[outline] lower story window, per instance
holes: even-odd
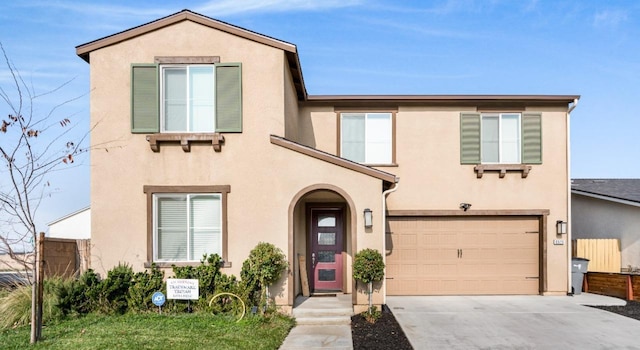
[[[215,254],[223,256],[222,247],[222,195],[218,193],[162,193],[153,195],[153,212],[154,216],[153,243],[154,248],[153,261],[163,262],[184,261],[199,261],[204,255]]]

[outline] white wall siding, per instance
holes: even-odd
[[[585,196],[573,193],[572,198],[572,234],[573,238],[616,238],[620,239],[621,251],[621,264],[622,268],[626,268],[630,266],[633,268],[640,268],[640,207],[632,206],[614,202]]]
[[[49,230],[47,237],[55,238],[78,239],[87,239],[91,238],[91,212],[90,208],[86,208],[60,219],[49,224]]]

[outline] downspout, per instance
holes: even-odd
[[[570,294],[572,290],[572,228],[571,230],[572,223],[571,212],[572,208],[571,203],[571,172],[570,167],[571,163],[570,152],[570,114],[578,106],[578,98],[573,100],[573,105],[568,108],[566,122],[566,135],[567,144],[566,148],[567,172],[567,240],[567,263],[568,267],[567,272],[567,294]]]
[[[382,229],[383,233],[382,238],[382,243],[383,249],[382,253],[383,261],[385,265],[385,277],[386,275],[386,223],[387,219],[386,214],[386,199],[387,195],[394,192],[398,189],[400,178],[396,176],[395,181],[392,187],[382,193],[382,211],[381,215],[382,221]],[[386,304],[386,279],[383,284],[383,304]]]

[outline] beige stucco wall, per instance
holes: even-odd
[[[572,205],[572,219],[570,223],[572,227],[573,238],[577,239],[584,238],[596,239],[597,238],[615,238],[620,240],[621,256],[621,268],[640,268],[640,207],[589,197],[574,193],[571,195]]]
[[[285,130],[284,137],[290,140],[297,141],[299,140],[298,111],[298,104],[297,95],[293,81],[289,65],[285,57],[283,71],[284,75],[283,80],[284,84],[284,103],[285,113],[284,124]]]
[[[77,239],[91,239],[91,208],[85,208],[49,225],[49,229],[46,236],[52,238]]]
[[[501,180],[496,172],[488,172],[478,180],[473,165],[460,165],[459,115],[463,111],[477,112],[475,107],[458,107],[404,106],[400,105],[396,117],[396,167],[379,167],[401,178],[398,190],[390,195],[387,201],[389,210],[458,210],[461,202],[472,203],[471,210],[549,210],[547,225],[547,239],[542,249],[546,250],[547,292],[561,294],[567,291],[567,236],[557,237],[555,233],[555,220],[567,220],[568,190],[566,121],[566,109],[546,107],[527,108],[527,111],[542,112],[543,164],[534,165],[527,178],[521,178],[520,173],[509,173]],[[337,150],[337,119],[333,107],[306,105],[301,108],[300,125],[311,124],[311,132],[301,133],[302,141],[307,144],[315,143],[317,148],[335,154]],[[565,245],[554,245],[553,240],[559,238],[565,239]]]
[[[268,134],[284,134],[283,112],[283,56],[282,51],[193,23],[185,21],[91,53],[91,120],[94,127],[92,134],[91,181],[93,221],[92,226],[94,253],[92,266],[99,271],[107,270],[119,261],[130,261],[138,270],[146,259],[146,201],[142,190],[144,185],[232,185],[228,203],[232,207],[238,205],[237,199],[258,193],[265,197],[271,196],[268,179],[252,178],[253,168],[269,165],[269,161],[260,155],[269,144]],[[243,134],[226,134],[222,153],[215,153],[210,146],[197,145],[187,154],[176,144],[162,144],[160,153],[152,153],[144,135],[130,133],[130,63],[152,63],[155,56],[202,56],[219,55],[222,62],[242,62],[243,87]],[[266,214],[259,201],[246,203],[236,215],[249,212],[259,215]],[[247,252],[249,247],[242,245],[232,245],[229,250],[230,256],[238,256],[239,252]],[[264,228],[247,221],[246,232],[263,232]],[[235,258],[234,271],[239,268],[242,259]],[[240,181],[238,174],[245,174],[245,181]]]
[[[283,51],[189,22],[182,22],[91,53],[91,93],[92,153],[91,157],[92,267],[102,274],[121,262],[128,262],[136,270],[142,270],[147,258],[147,205],[143,185],[231,185],[228,197],[228,260],[233,265],[223,272],[238,275],[242,264],[251,249],[261,241],[271,242],[284,251],[293,268],[300,229],[294,225],[290,233],[289,211],[294,197],[310,186],[321,184],[330,184],[347,192],[354,204],[353,211],[361,213],[366,206],[381,214],[380,180],[271,144],[269,134],[282,135],[288,133],[295,137],[295,131],[285,131],[285,115],[288,120],[297,110],[296,97]],[[155,56],[212,56],[221,56],[221,62],[242,62],[243,87],[243,133],[227,133],[221,153],[214,152],[210,144],[193,144],[189,153],[183,151],[179,144],[161,143],[159,153],[152,152],[144,135],[130,133],[130,63],[151,63]],[[357,237],[358,247],[382,248],[383,229],[380,225],[368,234],[358,221],[349,234]],[[292,299],[287,292],[288,279],[284,278],[271,291],[279,304],[290,304]]]

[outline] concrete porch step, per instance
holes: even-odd
[[[353,308],[347,308],[342,307],[338,308],[297,308],[293,310],[293,316],[297,318],[298,317],[327,317],[348,316],[350,317],[353,313]]]
[[[299,325],[351,325],[351,316],[324,316],[322,317],[296,317],[296,324]]]
[[[351,304],[351,295],[340,295],[332,297],[297,297],[292,314],[298,325],[350,325],[353,312],[353,308]]]

